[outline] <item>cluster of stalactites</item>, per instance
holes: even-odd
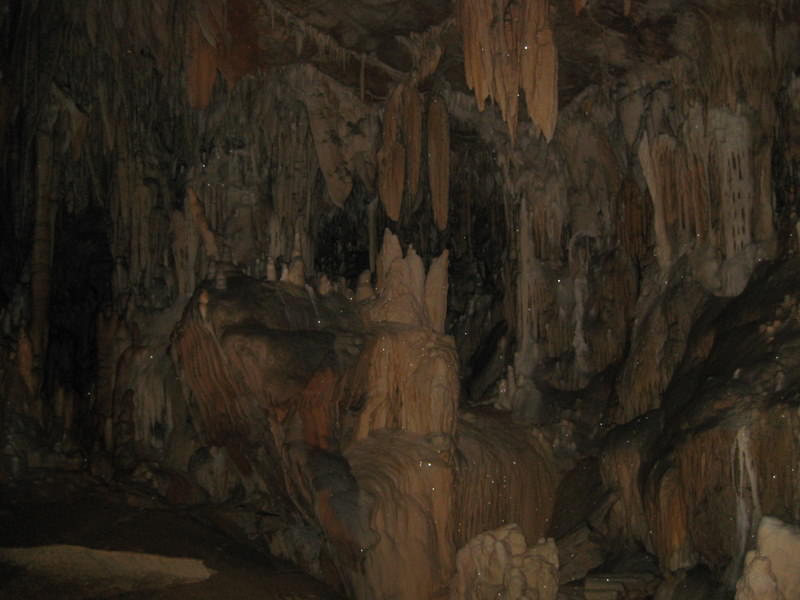
[[[419,190],[422,154],[422,132],[424,101],[422,96],[413,85],[399,84],[388,99],[384,114],[382,145],[378,154],[378,181],[379,193],[388,217],[394,221],[400,221],[403,196],[407,193],[410,198],[415,198]],[[428,107],[427,124],[427,159],[434,220],[439,230],[446,230],[448,211],[449,169],[450,142],[448,113],[443,100],[433,96]]]
[[[459,0],[459,17],[464,39],[464,62],[467,85],[474,91],[479,110],[483,110],[487,99],[492,98],[496,102],[507,125],[513,143],[515,139],[518,119],[520,88],[524,91],[529,116],[548,141],[553,137],[557,115],[557,57],[553,35],[549,20],[549,0],[522,0],[510,3],[503,0]]]

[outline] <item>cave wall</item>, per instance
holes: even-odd
[[[446,594],[459,550],[482,533],[516,522],[528,541],[568,533],[554,513],[572,506],[561,482],[591,463],[606,513],[586,517],[609,554],[640,546],[656,557],[664,578],[704,565],[733,587],[763,514],[798,523],[796,381],[793,377],[796,300],[791,277],[798,241],[798,27],[794,3],[678,2],[519,3],[501,40],[488,2],[460,3],[454,14],[371,53],[291,2],[215,1],[126,4],[87,2],[5,3],[0,126],[5,207],[0,218],[1,421],[4,482],[41,467],[87,469],[103,479],[122,478],[180,504],[243,502],[281,522],[236,517],[248,535],[363,599],[401,593],[413,599]],[[416,588],[386,570],[409,553],[419,557]],[[771,363],[736,340],[746,326],[752,347],[781,358]],[[535,58],[527,54],[530,32],[539,40]],[[769,285],[775,298],[755,310]],[[481,47],[502,58],[478,60]],[[730,384],[703,383],[724,376]]]
[[[497,119],[483,114],[476,124],[484,139],[493,140],[504,179],[510,239],[506,281],[507,318],[515,327],[515,356],[508,376],[509,402],[512,406],[550,390],[584,390],[598,374],[618,366],[617,403],[610,418],[621,424],[656,408],[686,347],[686,337],[707,297],[730,297],[740,294],[759,263],[775,259],[795,239],[778,236],[776,226],[788,231],[796,226],[778,198],[786,192],[774,188],[774,157],[792,154],[781,133],[793,118],[791,109],[778,118],[777,110],[793,97],[794,78],[785,69],[792,60],[794,27],[778,11],[724,12],[720,5],[684,11],[675,21],[660,61],[636,65],[611,85],[588,87],[562,111],[551,143],[531,134],[509,145]],[[452,114],[461,119],[475,119],[470,98],[453,92],[449,98]],[[633,19],[643,27],[666,16],[655,9],[640,11]],[[535,416],[537,406],[522,408]]]

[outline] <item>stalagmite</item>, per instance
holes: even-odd
[[[372,274],[368,271],[363,271],[359,276],[357,282],[355,294],[355,300],[358,302],[364,302],[374,298],[375,293],[371,283],[371,278]]]
[[[736,586],[736,600],[787,600],[800,597],[800,571],[797,567],[797,561],[800,550],[800,530],[773,517],[763,517],[758,527],[756,548],[748,552],[745,562],[744,571]]]
[[[208,321],[208,313],[209,295],[207,290],[203,290],[198,297],[198,310],[203,321]]]
[[[302,256],[301,243],[301,235],[298,229],[295,231],[292,255],[288,270],[287,281],[301,287],[305,286],[305,264]]]
[[[423,262],[412,246],[404,255],[397,236],[387,229],[384,233],[383,247],[376,261],[377,269],[376,301],[365,307],[364,312],[367,319],[376,323],[385,322],[402,323],[443,332],[446,317],[447,295],[447,268],[448,254],[447,250],[433,260],[427,274]]]
[[[441,255],[433,259],[428,271],[425,282],[425,302],[427,311],[433,330],[444,334],[447,309],[448,287],[448,264],[449,250],[444,250]]]
[[[270,256],[267,256],[266,261],[266,268],[265,272],[267,281],[277,281],[278,278],[274,259]]]
[[[453,435],[459,387],[455,365],[457,361],[452,339],[420,327],[397,327],[397,323],[377,323],[374,337],[366,345],[360,357],[357,371],[363,379],[363,390],[359,389],[357,396],[364,395],[363,404],[358,413],[352,417],[352,436],[354,440],[362,440],[382,429],[396,429],[421,435],[440,434]]]
[[[317,293],[321,296],[325,296],[329,294],[334,289],[331,282],[327,275],[323,274],[318,278],[317,289]]]
[[[363,494],[374,499],[370,523],[373,531],[380,533],[372,547],[364,550],[361,557],[363,575],[353,578],[355,598],[395,598],[399,600],[415,600],[439,597],[446,588],[453,569],[455,550],[452,539],[453,470],[447,460],[448,447],[420,436],[383,430],[351,446],[345,453]]]
[[[429,178],[431,189],[431,199],[433,207],[434,220],[439,230],[447,229],[448,215],[448,199],[450,183],[450,141],[448,116],[444,101],[437,97],[431,101],[428,114],[428,156]]]
[[[553,539],[543,540],[529,548],[522,530],[515,523],[479,534],[457,552],[457,570],[450,588],[450,600],[492,600],[496,598],[554,600],[558,593],[558,552]]]
[[[387,228],[384,232],[380,251],[376,259],[376,289],[381,295],[386,287],[388,278],[392,264],[397,260],[403,260],[403,253],[398,237]]]

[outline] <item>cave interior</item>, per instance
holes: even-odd
[[[756,600],[800,600],[800,2],[780,0],[0,0],[0,583],[0,596],[40,598],[347,598],[354,600]],[[279,579],[243,582],[208,561],[234,565],[238,551],[254,572],[277,570]],[[91,560],[106,576],[75,575]],[[145,512],[156,520],[132,526]]]

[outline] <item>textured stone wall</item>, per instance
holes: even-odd
[[[796,345],[800,91],[797,6],[791,2],[538,2],[408,2],[392,14],[357,2],[312,6],[292,1],[219,0],[122,3],[86,1],[0,3],[3,38],[0,102],[0,366],[0,476],[8,482],[40,468],[90,469],[96,476],[148,487],[173,503],[244,503],[247,535],[361,598],[447,598],[462,549],[487,532],[516,522],[530,543],[552,533],[563,554],[581,532],[590,563],[644,549],[670,586],[703,568],[733,588],[764,516],[798,524]],[[394,569],[404,560],[418,576],[409,581]]]

